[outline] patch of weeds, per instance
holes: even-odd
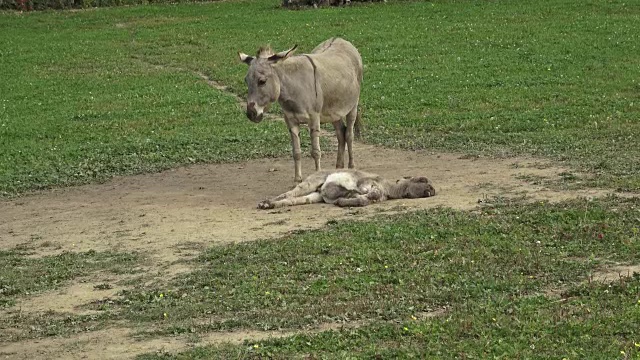
[[[558,174],[558,175],[564,183],[565,182],[569,182],[578,180],[578,176],[570,172],[562,172]]]
[[[247,341],[241,345],[217,345],[198,347],[177,354],[160,357],[154,354],[140,355],[137,360],[174,359],[244,358],[250,359],[271,358],[321,358],[336,359],[348,357],[367,358],[442,358],[447,359],[472,358],[545,358],[590,359],[613,358],[636,359],[640,357],[640,329],[637,325],[640,321],[640,273],[632,277],[605,285],[576,286],[567,293],[564,301],[555,301],[542,296],[524,297],[490,296],[454,306],[443,316],[422,320],[409,315],[397,324],[379,323],[355,329],[322,332],[314,335],[299,335],[283,338],[258,341]]]
[[[552,167],[554,165],[550,162],[546,162],[534,161],[536,162],[525,164],[524,164],[517,162],[511,164],[510,167],[515,169],[524,168],[530,168],[542,170],[547,169]]]
[[[484,207],[507,206],[512,206],[520,204],[524,204],[530,200],[530,199],[526,191],[524,192],[519,192],[515,193],[511,196],[504,196],[500,195],[490,196],[484,196],[484,193],[482,198],[478,199],[477,203]]]
[[[137,276],[133,276],[129,278],[120,280],[117,283],[117,285],[125,287],[128,287],[139,286],[150,280],[156,278],[152,275],[145,274],[143,275]]]
[[[113,288],[114,287],[110,284],[106,283],[102,283],[94,286],[94,290],[108,290]]]
[[[525,174],[519,174],[515,176],[516,179],[521,180],[533,185],[546,185],[552,182],[548,177],[539,175]]]
[[[101,270],[119,274],[133,272],[132,268],[141,260],[140,255],[133,253],[101,252],[91,251],[76,253],[65,252],[59,255],[36,258],[29,258],[24,253],[14,250],[8,251],[0,250],[0,303],[7,305],[13,304],[16,297],[28,295],[58,288],[68,281]]]
[[[273,226],[284,225],[289,221],[286,219],[281,219],[281,220],[264,223],[263,226]]]
[[[479,183],[474,186],[473,188],[474,190],[491,189],[495,187],[495,184],[491,182],[482,182],[484,183]]]
[[[100,314],[82,315],[77,315],[61,313],[52,311],[41,313],[13,313],[8,316],[4,316],[0,326],[0,330],[12,330],[7,332],[8,336],[3,338],[2,341],[12,342],[30,339],[48,337],[62,337],[85,332],[98,330],[103,328],[108,325],[111,318],[110,314],[106,312]]]
[[[45,248],[58,246],[59,248],[60,246],[59,244],[57,245],[53,242],[49,241],[45,241],[40,244],[40,247]]]
[[[114,308],[125,318],[138,323],[153,322],[155,334],[168,334],[178,331],[215,331],[241,328],[267,330],[305,327],[320,323],[362,320],[400,320],[418,312],[426,312],[445,306],[481,302],[496,298],[518,298],[534,295],[549,287],[559,287],[583,278],[603,261],[640,261],[640,242],[627,241],[638,224],[640,199],[609,199],[592,201],[580,200],[556,204],[541,202],[525,204],[516,202],[484,208],[473,213],[438,209],[394,216],[379,216],[372,220],[357,222],[340,221],[323,231],[308,231],[276,240],[237,244],[211,248],[198,259],[201,268],[170,281],[162,288],[139,289],[123,293],[123,298],[115,301]]]

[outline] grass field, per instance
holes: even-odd
[[[628,1],[566,1],[528,3],[461,1],[404,2],[312,11],[283,11],[272,1],[106,9],[76,12],[47,12],[18,15],[3,13],[0,37],[3,58],[0,121],[0,192],[11,195],[33,189],[103,180],[113,175],[153,171],[191,162],[222,162],[288,153],[288,136],[280,124],[253,125],[233,106],[234,98],[209,87],[186,69],[206,73],[238,94],[244,94],[243,76],[246,69],[236,58],[236,51],[252,52],[266,42],[281,50],[299,42],[301,52],[311,50],[318,42],[335,35],[347,37],[360,49],[366,66],[363,100],[368,142],[411,149],[434,149],[498,155],[529,154],[565,161],[593,175],[591,183],[634,190],[640,188],[638,150],[634,140],[640,137],[640,71],[638,23],[640,5]]]
[[[286,155],[291,151],[284,123],[251,124],[237,105],[235,95],[245,96],[245,65],[237,62],[236,51],[252,53],[263,43],[282,50],[296,44],[305,53],[330,36],[344,36],[360,49],[366,67],[362,106],[366,124],[365,143],[411,150],[422,149],[488,156],[530,155],[559,162],[576,170],[566,178],[571,187],[600,187],[637,192],[640,188],[640,3],[629,1],[544,0],[540,1],[396,1],[303,11],[283,11],[275,0],[113,8],[74,12],[0,13],[0,194],[8,199],[34,190],[106,181],[113,176],[152,172],[192,163],[228,162]],[[70,282],[97,273],[129,273],[131,287],[116,298],[85,304],[86,316],[62,313],[22,314],[5,317],[0,342],[67,336],[127,324],[142,339],[189,335],[195,343],[212,331],[273,330],[296,331],[321,324],[359,324],[351,328],[246,343],[197,347],[180,353],[139,355],[139,359],[282,358],[475,358],[640,359],[640,276],[619,277],[605,282],[584,280],[605,267],[640,263],[640,203],[638,198],[573,199],[555,204],[512,202],[470,212],[444,209],[330,224],[326,228],[263,241],[211,247],[189,262],[194,269],[173,278],[158,278],[133,270],[146,263],[145,255],[122,252],[68,252],[37,257],[47,246],[0,249],[0,308],[11,308],[16,300],[62,288]],[[198,72],[228,87],[229,93],[208,86]],[[25,329],[18,336],[6,329]]]

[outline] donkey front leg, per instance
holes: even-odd
[[[299,133],[299,124],[292,122],[285,114],[285,120],[289,129],[290,134],[291,138],[292,148],[292,152],[294,163],[294,181],[298,183],[302,181],[301,168],[301,151]]]
[[[321,166],[320,162],[321,158],[321,153],[319,136],[320,130],[320,114],[314,113],[316,114],[309,114],[309,118],[308,123],[310,134],[312,146],[311,155],[314,160],[315,164],[315,170],[320,172]]]

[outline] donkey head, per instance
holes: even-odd
[[[404,177],[406,178],[397,181],[397,185],[399,185],[402,189],[402,198],[422,198],[429,197],[437,195],[436,194],[435,190],[430,180],[425,177]]]
[[[268,47],[262,47],[258,50],[256,58],[239,52],[238,55],[241,61],[249,65],[249,69],[245,78],[245,82],[248,87],[248,91],[246,115],[252,121],[257,123],[262,120],[264,112],[270,104],[278,100],[280,93],[280,82],[273,68],[273,65],[288,58],[298,46],[296,45],[290,49],[276,54]]]

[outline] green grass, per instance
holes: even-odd
[[[133,39],[128,30],[116,28],[117,14],[111,15],[106,10],[77,13],[50,12],[24,15],[1,14],[4,27],[0,33],[4,61],[1,70],[3,80],[0,90],[0,192],[9,195],[53,185],[71,185],[107,179],[116,174],[128,174],[159,170],[182,164],[209,161],[215,162],[281,155],[289,148],[282,124],[268,123],[259,127],[251,126],[237,106],[233,97],[213,89],[193,74],[172,69],[158,69],[137,59],[130,44]],[[107,20],[99,20],[102,15],[107,15]],[[275,133],[284,135],[273,138]]]
[[[283,123],[250,124],[231,95],[211,88],[193,72],[202,72],[244,97],[243,79],[246,67],[235,59],[238,50],[250,53],[266,42],[281,50],[297,43],[303,53],[330,36],[342,35],[360,48],[366,67],[362,98],[367,142],[393,147],[464,152],[472,156],[532,155],[563,161],[579,170],[567,172],[562,181],[637,191],[640,187],[640,151],[635,143],[640,134],[640,60],[637,55],[639,4],[627,1],[542,0],[396,2],[289,12],[278,8],[279,0],[269,0],[19,14],[0,12],[0,194],[10,196],[44,188],[102,181],[116,175],[156,171],[185,164],[289,155],[290,145]],[[145,286],[138,282],[115,298],[84,305],[96,314],[16,314],[3,318],[2,330],[28,330],[12,340],[45,336],[63,336],[117,324],[134,327],[144,336],[199,335],[216,330],[296,330],[321,323],[363,321],[364,327],[253,343],[200,347],[168,358],[303,358],[308,355],[326,358],[444,357],[449,358],[638,358],[640,282],[638,276],[605,284],[582,283],[595,270],[612,264],[640,262],[640,199],[609,198],[595,201],[577,200],[553,205],[512,203],[469,212],[441,209],[372,220],[331,224],[324,230],[296,234],[280,239],[210,248],[196,260],[196,271]],[[11,308],[17,298],[49,290],[96,271],[115,271],[132,267],[138,257],[112,253],[69,253],[37,259],[15,249],[0,252],[0,305]],[[424,319],[424,312],[447,308],[441,317]],[[151,353],[142,359],[163,357]],[[561,298],[547,292],[556,289]]]
[[[277,50],[299,43],[301,52],[309,51],[319,42],[335,34],[348,38],[360,49],[366,66],[362,99],[368,142],[408,149],[431,149],[493,155],[522,154],[549,157],[595,174],[587,184],[631,190],[640,189],[639,154],[635,139],[640,136],[640,61],[637,54],[639,4],[633,2],[556,0],[533,2],[510,1],[492,2],[466,1],[401,2],[301,11],[279,10],[277,0],[104,9],[81,12],[1,13],[0,49],[2,55],[0,97],[0,190],[5,196],[53,186],[102,181],[114,175],[155,171],[193,162],[222,162],[289,154],[288,135],[283,124],[251,124],[228,95],[211,88],[189,71],[201,71],[229,86],[234,93],[245,95],[243,80],[246,67],[235,59],[237,50],[252,53],[260,44],[271,43]],[[158,69],[148,64],[167,65]]]
[[[245,343],[238,346],[230,345],[199,347],[177,354],[151,354],[139,356],[138,360],[165,359],[326,359],[427,358],[450,359],[522,358],[533,359],[640,359],[640,299],[640,274],[606,285],[597,284],[577,286],[564,295],[563,301],[537,296],[515,298],[503,297],[456,305],[442,317],[422,321],[409,318],[396,324],[380,323],[355,329],[325,332],[315,335],[298,335],[286,338]]]
[[[16,250],[0,250],[0,308],[13,305],[17,296],[26,296],[54,289],[64,285],[67,281],[98,271],[107,271],[113,273],[129,273],[140,259],[137,254],[127,254],[111,252],[97,252],[93,251],[74,253],[66,252],[58,255],[35,258],[28,257],[24,251]]]
[[[102,252],[91,251],[74,253],[66,252],[61,254],[41,257],[29,257],[29,251],[24,250],[0,250],[0,310],[8,310],[0,316],[0,343],[41,337],[64,336],[99,329],[109,324],[110,317],[108,313],[80,315],[56,311],[54,306],[47,312],[23,312],[15,307],[17,299],[35,296],[55,296],[52,290],[62,288],[73,280],[81,280],[98,273],[117,274],[128,274],[140,271],[137,267],[142,260],[141,255],[134,253]],[[111,284],[99,283],[94,288],[108,288]]]
[[[102,303],[90,305],[88,309],[104,311],[113,318],[146,325],[142,333],[155,336],[242,329],[268,330],[301,328],[329,322],[370,321],[398,322],[445,307],[451,309],[453,316],[469,316],[458,312],[490,305],[499,308],[509,301],[521,303],[525,310],[532,298],[551,304],[554,299],[545,299],[543,295],[553,289],[573,288],[600,267],[616,263],[640,263],[639,200],[611,199],[591,202],[583,200],[553,205],[541,204],[500,206],[473,213],[441,209],[367,221],[338,223],[323,231],[311,231],[281,239],[214,247],[202,254],[198,261],[200,268],[164,284],[127,291],[106,306]],[[630,295],[627,300],[635,303],[639,299]]]

